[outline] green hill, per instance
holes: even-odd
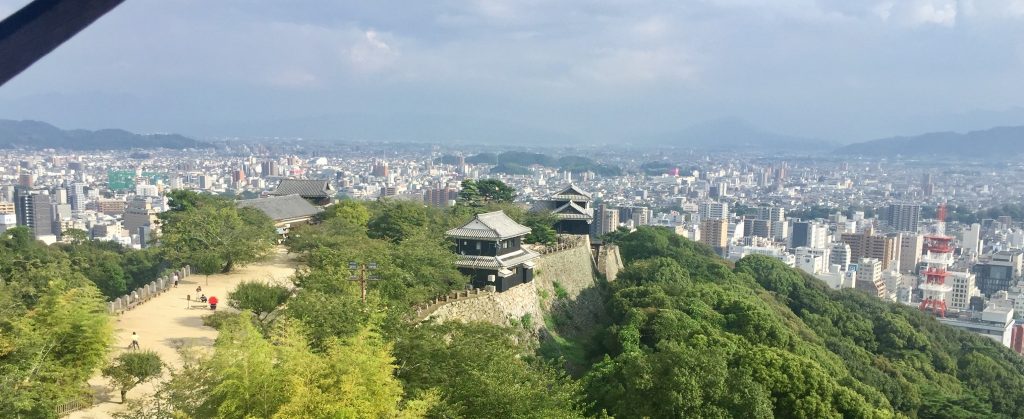
[[[603,410],[618,418],[661,417],[819,417],[1024,418],[1024,358],[986,338],[949,328],[917,310],[882,301],[854,290],[832,291],[818,280],[768,257],[750,256],[733,266],[712,255],[710,250],[663,229],[645,228],[615,238],[628,265],[612,286],[611,308],[613,321],[605,340],[605,357],[582,379],[595,413]]]
[[[29,121],[0,120],[0,148],[29,148],[33,149],[50,148],[77,150],[107,150],[140,148],[145,149],[162,148],[175,149],[198,148],[213,148],[213,145],[177,134],[138,134],[118,129],[86,130],[64,130],[43,122]]]

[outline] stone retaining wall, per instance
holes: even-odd
[[[596,289],[597,283],[589,238],[584,236],[576,242],[547,248],[536,263],[534,280],[500,293],[483,292],[470,298],[457,298],[424,307],[417,319],[442,321],[457,320],[465,322],[482,321],[500,325],[521,324],[523,317],[529,315],[531,320],[529,326],[535,331],[544,327],[544,316],[559,306],[563,308],[580,306],[576,302],[583,294]],[[564,298],[559,298],[555,283],[565,292]]]

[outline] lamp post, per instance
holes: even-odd
[[[367,293],[367,281],[376,281],[380,278],[373,276],[368,276],[368,271],[375,271],[378,267],[376,262],[370,262],[365,264],[361,264],[353,261],[348,263],[348,269],[354,273],[349,279],[351,281],[357,281],[360,283],[361,291],[361,300],[365,306]]]

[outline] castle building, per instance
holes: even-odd
[[[554,226],[555,231],[560,234],[588,235],[591,231],[591,225],[594,219],[594,209],[590,206],[593,199],[591,194],[581,190],[575,184],[571,184],[563,190],[550,196],[548,200],[538,202],[535,210],[549,211],[555,216],[557,220]]]
[[[462,273],[470,277],[473,288],[487,288],[492,287],[494,291],[503,292],[517,285],[533,281],[534,260],[540,257],[537,253],[522,247],[523,237],[530,233],[531,229],[517,223],[501,211],[477,214],[473,220],[462,226],[447,231],[446,236],[455,241],[458,256],[457,269]]]

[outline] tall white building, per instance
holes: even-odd
[[[698,215],[701,221],[711,219],[726,219],[729,215],[729,211],[728,204],[719,202],[709,201],[700,204],[698,208]]]
[[[852,254],[851,248],[848,244],[841,242],[837,242],[831,247],[830,256],[830,265],[839,265],[842,270],[847,270],[851,262]]]
[[[952,288],[948,302],[950,309],[963,311],[969,309],[970,299],[975,296],[980,296],[981,292],[976,286],[976,277],[974,273],[949,271],[948,280]]]
[[[795,259],[796,267],[810,274],[815,275],[823,273],[828,271],[830,267],[830,249],[824,248],[799,247],[795,249]]]
[[[977,223],[974,223],[963,230],[961,236],[961,242],[964,253],[972,253],[976,255],[980,254],[982,249],[981,230],[981,225]]]
[[[924,239],[922,235],[916,234],[901,234],[900,243],[899,271],[903,273],[914,273],[921,258],[923,250]]]
[[[882,299],[888,299],[888,294],[885,283],[882,276],[883,270],[881,261],[873,258],[863,258],[856,264],[857,278],[855,288],[869,293]]]

